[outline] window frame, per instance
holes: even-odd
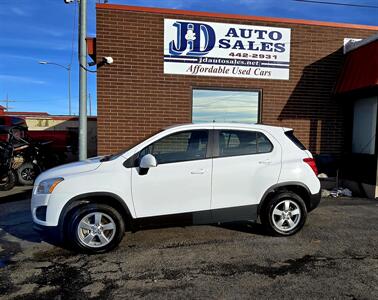
[[[153,144],[158,142],[170,136],[179,134],[187,132],[202,131],[207,131],[208,133],[208,138],[206,152],[205,157],[203,158],[184,160],[180,160],[169,162],[165,162],[161,163],[157,162],[159,166],[160,165],[176,163],[194,161],[196,161],[208,159],[212,159],[213,147],[214,147],[213,138],[213,134],[211,129],[188,129],[180,131],[179,131],[169,134],[154,141],[149,144],[132,156],[136,156],[135,163],[133,167],[138,167],[141,158],[140,155],[142,151],[149,147]]]
[[[208,131],[208,142],[206,154],[204,158],[189,160],[183,160],[172,162],[162,163],[158,163],[158,165],[177,163],[204,160],[208,159],[225,158],[242,156],[253,155],[258,155],[265,154],[273,152],[275,148],[274,144],[268,137],[265,133],[259,130],[240,129],[228,128],[215,128],[213,129],[197,129],[177,131],[173,133],[169,134],[154,141],[147,145],[142,149],[135,153],[125,161],[123,165],[127,168],[134,168],[139,167],[140,159],[141,159],[140,154],[144,149],[148,147],[152,144],[159,141],[164,138],[174,134],[190,131]],[[223,156],[219,156],[219,131],[243,131],[259,133],[265,136],[265,137],[269,142],[272,146],[271,151],[267,152],[246,154],[234,155]]]
[[[241,92],[257,92],[258,94],[258,105],[257,122],[255,123],[250,123],[253,124],[261,124],[262,122],[263,100],[263,89],[259,88],[239,88],[215,87],[192,86],[191,89],[191,123],[193,123],[193,96],[194,90],[199,90],[220,91]],[[207,122],[210,123],[212,122]]]
[[[367,100],[373,98],[375,99],[376,109],[376,117],[378,117],[378,96],[374,96],[369,95],[371,96],[365,96],[354,99],[354,100],[351,107],[352,107],[350,115],[352,119],[351,123],[350,134],[350,152],[354,155],[360,155],[373,156],[377,154],[378,150],[378,139],[377,135],[378,131],[378,121],[376,121],[375,126],[375,135],[373,131],[373,137],[368,141],[370,142],[363,147],[364,148],[359,147],[357,151],[353,149],[354,139],[355,119],[356,106],[357,102],[362,102],[363,100]],[[374,149],[373,153],[360,152],[362,151],[369,145],[373,138],[374,138],[375,142],[376,143],[371,143],[373,145]]]
[[[258,130],[236,129],[226,129],[228,128],[218,129],[218,128],[213,130],[214,147],[213,158],[221,158],[236,157],[240,156],[257,155],[265,154],[273,152],[274,148],[274,144],[271,141],[267,136],[267,135],[262,132]],[[219,135],[221,131],[231,131],[237,132],[244,131],[254,133],[259,133],[263,135],[269,142],[272,146],[270,151],[268,152],[260,152],[244,154],[237,154],[224,156],[220,156],[219,137]],[[258,149],[258,144],[257,146],[257,151]]]

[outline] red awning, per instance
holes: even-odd
[[[348,53],[340,76],[336,86],[335,92],[338,94],[352,91],[360,89],[373,87],[378,85],[378,39],[368,44],[362,46]]]

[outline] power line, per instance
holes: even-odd
[[[353,3],[337,2],[321,1],[313,0],[294,0],[292,1],[308,3],[321,4],[332,5],[345,6],[352,7],[369,8],[378,8],[378,6],[365,4],[357,4]]]

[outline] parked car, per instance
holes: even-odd
[[[61,166],[44,172],[37,178],[33,192],[31,207],[33,220],[37,229],[52,231],[77,249],[95,253],[104,252],[112,249],[120,242],[126,229],[130,229],[134,224],[160,217],[190,217],[191,223],[198,224],[244,220],[257,220],[259,216],[261,221],[274,235],[288,236],[298,232],[305,224],[307,213],[316,207],[320,200],[320,183],[317,177],[317,170],[312,156],[295,137],[292,130],[287,128],[259,125],[227,124],[210,123],[182,125],[168,128],[132,147],[117,154],[94,158]]]

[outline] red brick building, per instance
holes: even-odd
[[[99,62],[103,56],[111,56],[115,63],[98,68],[97,78],[98,108],[98,150],[100,154],[117,151],[164,127],[174,124],[191,122],[201,115],[196,95],[210,91],[226,91],[249,92],[251,97],[256,100],[255,111],[256,121],[267,124],[294,128],[296,134],[310,151],[316,154],[328,154],[340,159],[350,148],[346,135],[347,121],[346,106],[343,100],[336,97],[335,87],[345,59],[344,44],[346,38],[363,39],[378,33],[378,27],[372,26],[223,14],[101,4],[97,4],[96,58]],[[251,61],[249,67],[239,64],[237,68],[248,74],[233,75],[221,70],[219,65],[228,63],[227,68],[234,68],[243,59]],[[209,74],[187,73],[183,73],[184,66],[194,60]],[[210,67],[203,57],[223,55],[228,47],[230,58],[224,58]],[[224,103],[212,107],[221,116],[223,106],[227,122],[232,114]],[[184,46],[191,50],[192,56],[185,56],[188,60],[182,60]],[[213,37],[219,35],[222,30],[226,30],[222,40],[214,42]],[[171,39],[173,30],[179,35],[185,29],[187,35]],[[285,50],[288,56],[282,56]],[[182,64],[175,64],[178,59]]]

